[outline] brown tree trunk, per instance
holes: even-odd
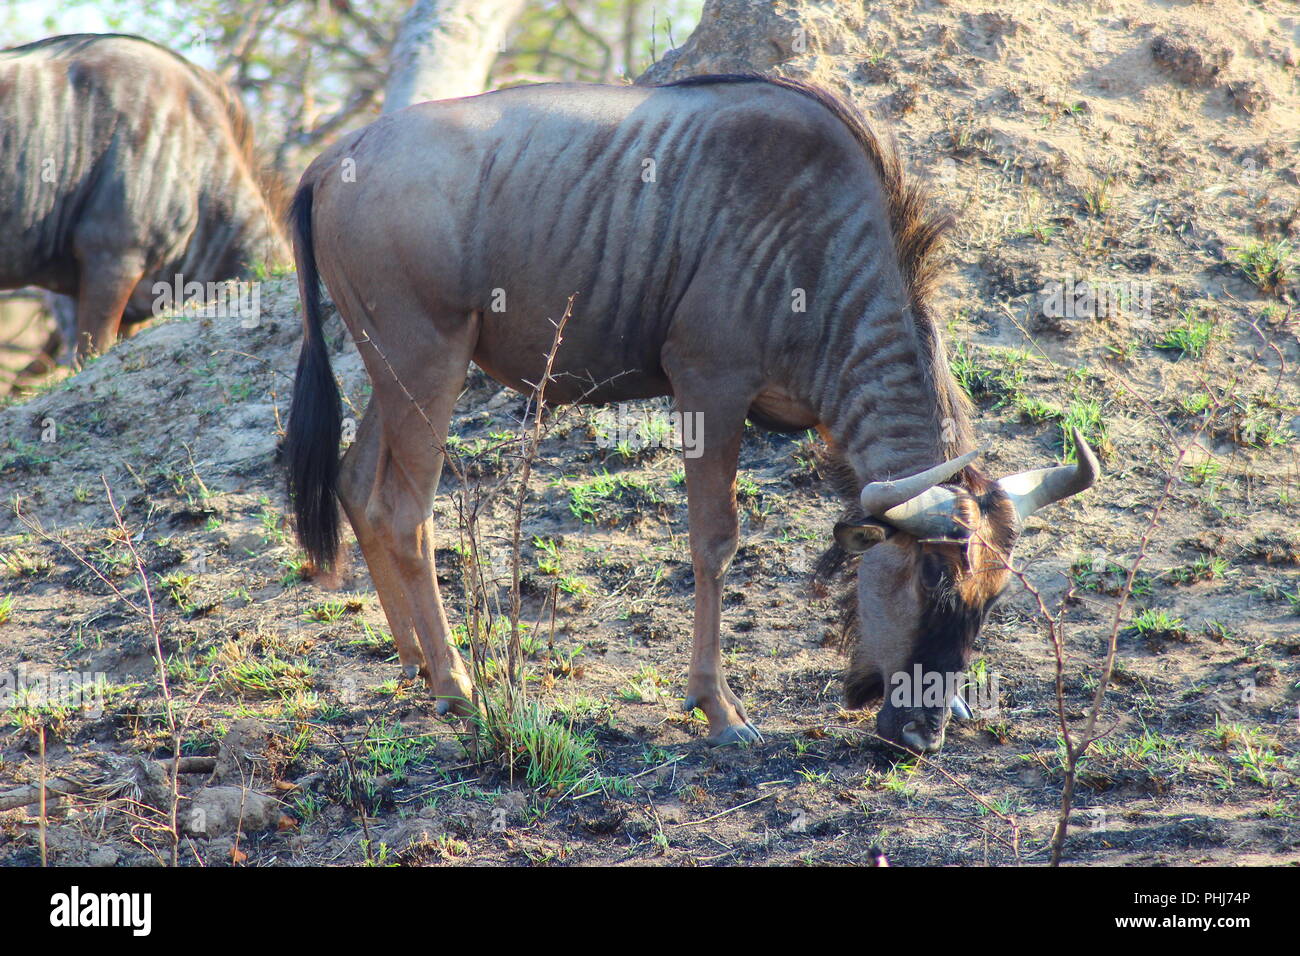
[[[402,22],[394,46],[383,110],[385,114],[417,102],[468,95],[483,91],[493,63],[503,47],[507,31],[523,10],[527,0],[415,0]]]

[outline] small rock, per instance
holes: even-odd
[[[431,842],[443,831],[426,820],[420,818],[399,822],[385,832],[379,839],[388,849],[390,853],[402,853],[417,844]]]
[[[137,791],[136,800],[159,810],[171,805],[171,789],[169,775],[160,763],[140,757],[130,757],[125,766],[126,778],[123,782],[129,794],[130,790]]]
[[[261,762],[271,743],[271,735],[265,724],[256,719],[244,719],[234,722],[221,742],[211,780],[215,784],[240,784],[254,777],[257,763]]]
[[[114,848],[103,846],[94,848],[88,855],[87,860],[88,865],[94,867],[111,867],[116,865],[120,859],[120,855]]]
[[[239,787],[213,786],[201,791],[180,809],[179,820],[182,831],[197,836],[216,837],[239,831],[246,833],[276,828],[280,817],[280,803],[272,797]]]

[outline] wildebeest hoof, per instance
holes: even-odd
[[[973,714],[968,705],[959,692],[952,697],[949,705],[953,719],[965,720],[969,720],[973,719]]]
[[[742,724],[729,725],[721,732],[707,739],[707,744],[711,747],[716,747],[740,744],[763,743],[763,738],[757,727],[749,721]]]
[[[402,668],[402,672],[406,680],[413,680],[419,676],[421,668],[417,665],[411,664],[410,665],[406,665]]]
[[[471,699],[457,695],[449,695],[436,698],[436,712],[439,717],[444,717],[448,716],[469,717],[475,713]]]

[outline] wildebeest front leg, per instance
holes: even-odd
[[[723,580],[738,546],[739,530],[735,490],[736,471],[748,400],[716,395],[705,398],[701,391],[685,388],[675,379],[673,384],[682,417],[696,416],[699,455],[685,458],[685,474],[688,494],[689,534],[695,581],[693,651],[684,709],[701,708],[709,722],[711,744],[718,745],[762,740],[758,730],[748,719],[744,706],[728,686],[723,670],[720,638]]]
[[[134,290],[143,277],[144,267],[141,257],[135,255],[79,253],[78,257],[80,276],[76,312],[76,340],[73,344],[75,362],[80,363],[90,356],[106,352],[116,341],[123,312]]]
[[[367,410],[357,430],[356,438],[341,462],[339,478],[339,498],[360,545],[392,634],[404,674],[410,679],[421,673],[429,684],[433,686],[433,676],[425,665],[424,657],[417,641],[415,628],[409,603],[398,584],[395,572],[375,530],[366,516],[366,506],[373,491],[378,467],[380,443],[380,430],[377,412],[372,404]]]

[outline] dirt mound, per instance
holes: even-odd
[[[288,405],[301,330],[296,282],[289,278],[263,283],[260,294],[261,314],[255,319],[183,317],[163,320],[89,364],[80,374],[3,411],[3,474],[29,477],[12,489],[22,496],[24,511],[51,528],[87,526],[105,518],[101,473],[126,498],[200,476],[213,496],[239,492],[260,481],[263,492],[272,492],[276,451]],[[350,347],[338,357],[337,373],[353,395],[364,377],[358,354]],[[0,514],[0,531],[19,531],[12,509]]]

